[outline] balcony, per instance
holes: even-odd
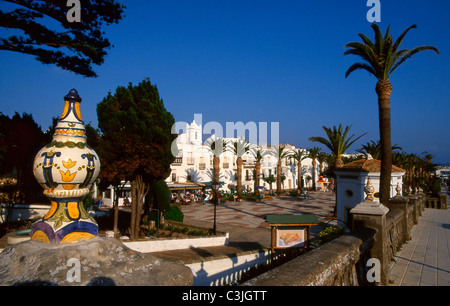
[[[182,157],[175,157],[175,159],[173,163],[174,164],[181,165],[182,163]]]

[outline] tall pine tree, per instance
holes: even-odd
[[[167,111],[159,94],[156,85],[152,85],[148,78],[135,86],[130,83],[127,87],[119,86],[114,94],[109,93],[97,106],[98,124],[102,135],[100,145],[96,150],[100,157],[102,166],[99,178],[116,186],[122,181],[130,181],[132,186],[133,203],[132,211],[136,211],[136,216],[131,218],[138,225],[142,211],[142,201],[148,187],[158,180],[167,178],[170,173],[170,164],[175,160],[171,150],[172,142],[177,136],[170,132],[175,121],[171,113]],[[140,186],[140,181],[145,186]],[[137,193],[133,190],[142,191]]]

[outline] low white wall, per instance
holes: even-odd
[[[191,268],[194,276],[193,282],[193,286],[220,286],[234,284],[239,282],[244,272],[246,272],[253,268],[263,265],[268,265],[270,258],[269,250],[265,251],[242,255],[235,257],[229,257],[217,259],[216,260],[204,261],[185,265]]]
[[[166,251],[171,250],[184,249],[204,247],[215,246],[228,245],[229,235],[227,232],[225,235],[217,237],[185,238],[187,239],[168,239],[141,241],[122,241],[126,246],[133,250],[144,253]]]
[[[51,206],[50,205],[36,204],[14,204],[12,212],[11,221],[16,221],[36,219],[42,218],[49,210]],[[7,210],[3,203],[1,206],[1,212],[0,223],[3,223],[7,216],[6,217]]]
[[[18,221],[27,220],[40,219],[45,216],[51,207],[50,205],[40,204],[14,204],[12,211],[11,221]],[[4,203],[0,206],[1,210],[0,223],[3,223],[6,218],[7,209],[4,207]],[[92,216],[100,217],[109,213],[104,211],[93,211],[91,210],[87,212]]]

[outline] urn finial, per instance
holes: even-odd
[[[374,189],[369,177],[367,184],[364,190],[367,196],[365,200],[368,201],[373,201],[375,200],[374,195]]]
[[[78,93],[76,89],[71,89],[67,95],[63,98],[67,101],[76,102],[81,102],[82,100]]]

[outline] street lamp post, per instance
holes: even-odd
[[[216,215],[217,197],[217,192],[219,188],[220,185],[219,182],[214,181],[212,184],[212,188],[214,192],[214,219],[213,230],[213,234],[216,235]]]

